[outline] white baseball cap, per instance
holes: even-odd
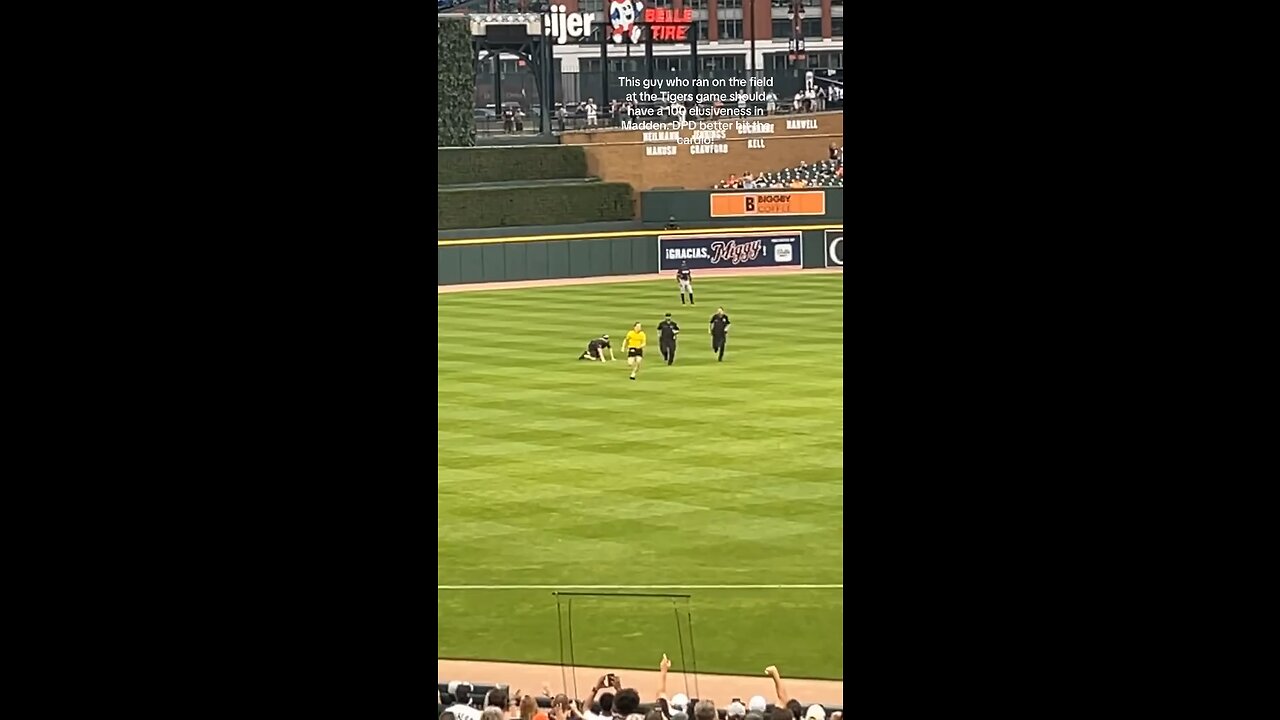
[[[814,704],[809,706],[805,716],[806,720],[825,720],[826,714],[825,709],[820,705]]]
[[[765,711],[767,704],[766,699],[762,696],[757,695],[750,698],[748,705],[748,710],[755,712],[761,712]]]
[[[745,706],[739,701],[729,703],[726,712],[727,717],[735,717],[739,718],[745,716],[747,711]]]
[[[689,702],[689,698],[683,693],[677,693],[670,700],[669,705],[683,710],[687,709]]]

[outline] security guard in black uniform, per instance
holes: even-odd
[[[660,347],[663,357],[669,366],[673,364],[676,352],[676,344],[677,336],[680,330],[678,324],[672,320],[671,313],[666,313],[664,319],[657,326],[660,333]]]
[[[718,361],[722,362],[727,341],[727,333],[731,323],[728,316],[724,311],[723,307],[719,307],[716,312],[711,318],[709,324],[712,337],[712,347],[713,353],[718,353]]]

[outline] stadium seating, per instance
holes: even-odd
[[[506,687],[498,684],[473,684],[473,697],[482,697],[496,687]],[[438,683],[439,693],[446,699],[441,707],[447,707],[452,704],[452,698],[448,695],[448,683]],[[835,712],[843,712],[843,706],[828,705],[819,703],[825,710],[828,718]],[[552,698],[544,696],[535,696],[540,708],[551,708]],[[656,707],[656,703],[642,703],[639,707],[638,713],[643,714]],[[722,719],[727,717],[725,708],[720,706],[718,714]],[[698,702],[698,698],[690,698],[689,708]],[[775,706],[771,702],[767,707],[771,710]],[[601,709],[597,706],[593,711],[598,713]],[[808,707],[808,703],[802,703],[803,707]]]
[[[779,187],[783,188],[800,187],[843,187],[843,153],[839,160],[824,160],[810,164],[806,163],[774,172],[762,172],[754,177],[755,189],[764,188]],[[744,188],[742,179],[734,178],[717,183],[716,188]]]

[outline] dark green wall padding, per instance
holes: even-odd
[[[438,185],[447,185],[527,180],[587,178],[587,163],[584,149],[579,146],[555,146],[478,147],[474,148],[438,148]]]
[[[517,225],[553,225],[628,220],[634,217],[631,185],[619,183],[591,183],[569,187],[532,184],[528,185],[481,189],[477,188],[438,189],[438,229],[481,228]]]
[[[438,245],[438,285],[563,278],[656,273],[658,268],[658,247],[656,235],[615,238]],[[824,231],[805,230],[802,235],[804,268],[824,268]]]

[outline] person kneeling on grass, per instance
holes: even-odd
[[[609,354],[609,360],[615,360],[609,338],[610,337],[606,334],[590,341],[586,349],[577,359],[599,360],[604,363],[604,350],[608,348]]]

